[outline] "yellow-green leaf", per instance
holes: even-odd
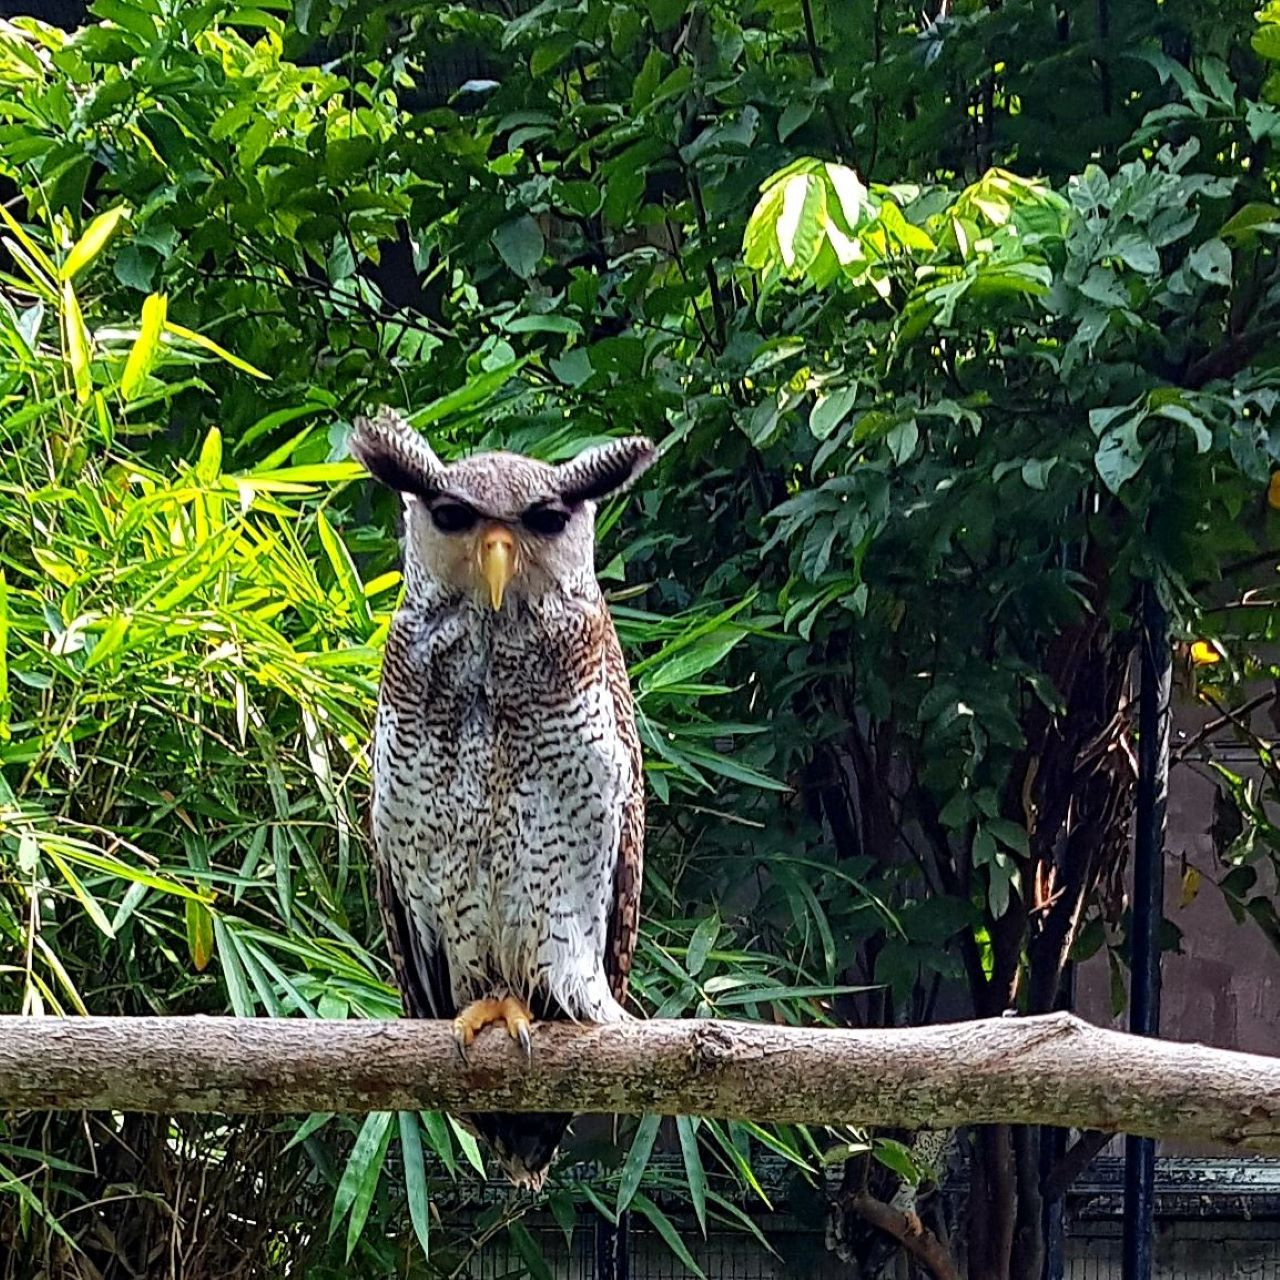
[[[260,379],[269,380],[269,375],[231,353],[209,338],[174,322],[166,320],[164,324],[165,331],[204,349],[217,356],[238,369]]]
[[[216,481],[221,473],[223,449],[220,429],[213,425],[205,437],[195,469],[195,474],[198,481],[203,484],[210,485]]]
[[[96,259],[115,232],[120,222],[129,216],[130,210],[122,204],[95,217],[80,239],[73,247],[61,267],[59,276],[62,281],[69,281]]]
[[[9,724],[11,705],[9,690],[7,659],[7,648],[10,619],[7,582],[4,572],[0,569],[0,741],[7,741],[10,736]]]
[[[143,302],[139,333],[129,354],[120,381],[120,393],[127,400],[132,399],[142,387],[154,364],[167,314],[167,299],[165,294],[152,294]]]
[[[213,955],[214,936],[212,915],[204,903],[193,899],[188,899],[185,905],[186,926],[188,945],[193,964],[197,971],[204,971]]]
[[[71,867],[54,848],[46,844],[43,852],[57,868],[73,895],[78,899],[93,922],[107,937],[114,937],[114,931],[99,903],[85,887]]]
[[[50,284],[57,278],[57,270],[53,263],[4,206],[0,202],[0,215],[16,239],[38,268],[46,273]]]
[[[92,389],[90,366],[91,354],[90,340],[79,304],[70,280],[65,280],[62,289],[62,320],[65,352],[71,367],[77,400],[82,404],[89,400]]]
[[[128,615],[120,614],[112,618],[97,641],[85,662],[84,670],[87,671],[97,667],[120,648],[129,626]]]

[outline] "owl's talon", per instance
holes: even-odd
[[[502,999],[489,998],[475,1001],[463,1009],[454,1020],[454,1043],[465,1065],[471,1065],[467,1050],[480,1030],[492,1023],[503,1022],[511,1038],[517,1040],[527,1060],[531,1060],[531,1041],[530,1030],[532,1014],[525,1004],[516,997],[508,996]]]
[[[464,1065],[469,1066],[470,1064],[467,1048],[473,1033],[463,1027],[460,1019],[455,1019],[454,1026],[454,1046],[459,1057]]]

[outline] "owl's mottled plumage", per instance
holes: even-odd
[[[385,409],[372,420],[357,420],[351,448],[374,475],[405,495],[405,598],[387,639],[374,743],[372,830],[379,896],[392,958],[408,1016],[456,1019],[463,1051],[476,1027],[504,1017],[511,1032],[529,1043],[519,1004],[477,1013],[473,1003],[514,997],[534,1017],[606,1022],[620,1019],[636,940],[645,814],[641,758],[628,680],[617,637],[594,572],[594,501],[634,480],[653,458],[644,439],[617,440],[556,467],[508,453],[481,454],[444,466],[409,424]],[[565,1115],[479,1115],[468,1118],[517,1183],[540,1186],[570,1117]]]

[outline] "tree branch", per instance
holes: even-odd
[[[639,1020],[612,1026],[542,1025],[535,1029],[531,1067],[501,1031],[486,1030],[472,1049],[470,1066],[459,1058],[449,1023],[401,1021],[331,1022],[285,1019],[0,1017],[0,1110],[98,1110],[248,1114],[434,1109],[486,1112],[692,1113],[776,1122],[840,1122],[881,1127],[942,1128],[976,1124],[1042,1124],[1220,1143],[1247,1150],[1280,1154],[1280,1059],[1126,1035],[1060,1013],[1025,1019],[1001,1018],[913,1029],[812,1029],[706,1020]]]
[[[871,1196],[866,1191],[859,1191],[848,1198],[847,1205],[867,1222],[897,1239],[904,1249],[924,1266],[935,1280],[957,1280],[957,1273],[950,1257],[934,1233],[923,1225],[917,1215],[902,1212],[890,1205]]]

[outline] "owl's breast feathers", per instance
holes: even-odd
[[[623,658],[605,604],[596,597],[559,597],[535,607],[514,598],[497,614],[456,599],[400,613],[388,639],[375,745],[374,839],[387,935],[408,1011],[415,1016],[450,1016],[467,1001],[507,989],[528,999],[539,1014],[609,1021],[621,1015],[637,932],[644,812],[640,750]]]

